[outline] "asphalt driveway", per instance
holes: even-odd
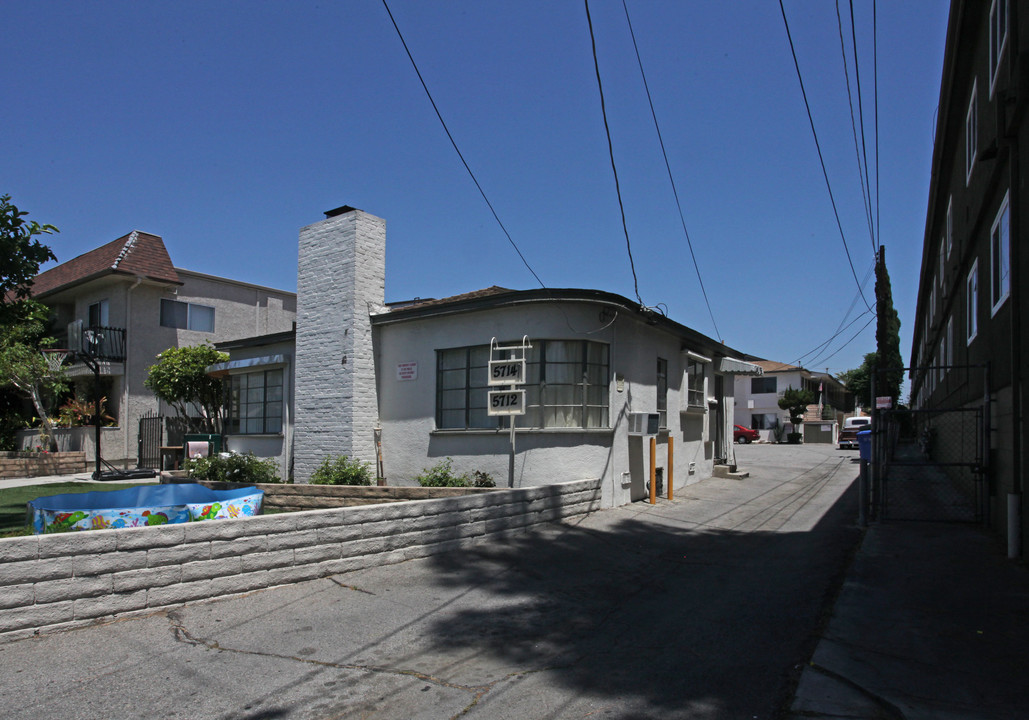
[[[824,446],[749,445],[736,449],[741,468],[752,472],[746,480],[706,479],[653,506],[644,503],[597,513],[574,525],[557,525],[469,551],[354,572],[229,599],[193,604],[169,612],[0,645],[0,693],[7,718],[133,718],[145,716],[234,720],[340,718],[772,718],[786,713],[803,665],[810,659],[856,543],[855,453]]]

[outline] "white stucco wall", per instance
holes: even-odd
[[[507,486],[510,439],[509,430],[437,430],[435,426],[436,402],[436,350],[489,344],[493,337],[508,345],[527,335],[532,340],[586,340],[610,345],[609,427],[597,429],[517,429],[514,487],[590,478],[602,479],[602,503],[609,507],[645,497],[650,468],[649,439],[629,436],[627,412],[656,412],[656,373],[658,356],[668,361],[668,430],[659,435],[655,466],[667,471],[668,437],[674,440],[674,481],[677,488],[711,475],[713,463],[709,409],[705,406],[699,413],[679,413],[685,363],[681,338],[624,314],[612,321],[599,315],[604,306],[597,303],[550,301],[375,325],[375,356],[385,473],[391,484],[413,484],[420,471],[450,456],[457,472],[485,471],[491,474],[500,486]],[[398,365],[417,365],[416,379],[398,379]],[[725,384],[731,413],[732,379]],[[709,386],[713,388],[713,366],[708,364]]]

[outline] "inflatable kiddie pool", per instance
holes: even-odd
[[[111,491],[97,491],[40,497],[27,503],[35,534],[72,531],[150,526],[206,520],[236,518],[257,515],[260,511],[264,492],[253,486],[229,490],[213,490],[198,484],[161,484]]]

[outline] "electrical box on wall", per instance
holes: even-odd
[[[660,427],[660,416],[656,413],[628,413],[629,427],[629,436],[657,435]]]

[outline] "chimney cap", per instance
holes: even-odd
[[[328,218],[336,217],[350,212],[359,211],[359,209],[348,205],[344,205],[334,209],[323,212],[327,219]]]

